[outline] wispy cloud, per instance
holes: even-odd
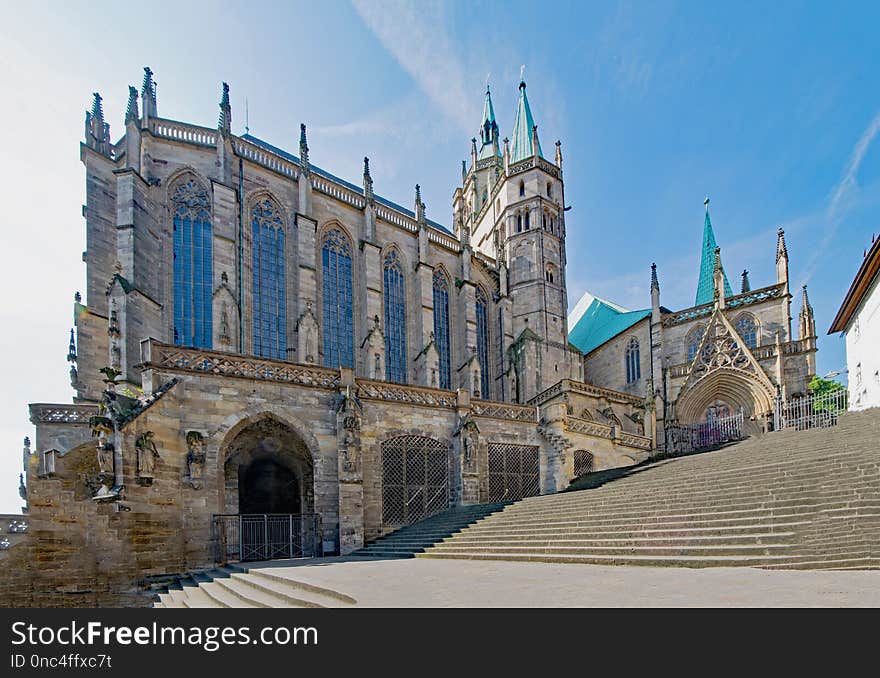
[[[831,244],[846,213],[853,206],[858,194],[858,173],[864,158],[872,143],[880,132],[880,112],[878,112],[871,121],[854,147],[842,176],[831,192],[825,214],[826,227],[824,235],[820,243],[815,249],[807,265],[800,284],[806,284],[816,270],[820,260],[825,254],[827,247]]]
[[[472,94],[468,91],[466,71],[447,28],[446,6],[436,1],[415,3],[404,0],[392,0],[380,3],[369,0],[353,0],[353,6],[366,24],[387,50],[440,110],[464,130],[472,128],[478,113]]]

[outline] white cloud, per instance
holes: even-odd
[[[415,3],[399,0],[377,3],[370,0],[353,0],[354,7],[365,23],[404,70],[411,75],[420,88],[438,107],[445,114],[451,118],[464,130],[470,130],[478,118],[478,111],[467,86],[466,70],[449,35],[444,5],[436,1]]]
[[[872,143],[880,131],[880,112],[878,112],[863,133],[854,147],[842,176],[832,191],[825,213],[825,231],[821,243],[814,249],[801,280],[800,285],[806,284],[814,273],[821,258],[825,256],[826,250],[833,240],[840,225],[847,211],[853,206],[858,194],[858,173],[863,160]]]

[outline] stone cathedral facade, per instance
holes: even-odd
[[[161,117],[151,70],[146,69],[141,90],[131,86],[123,136],[113,143],[98,93],[87,116],[80,152],[86,178],[86,289],[76,294],[69,350],[73,404],[36,403],[29,406],[37,437],[25,445],[26,501],[31,527],[25,560],[45,564],[31,569],[30,604],[55,604],[80,591],[93,605],[143,577],[198,568],[223,558],[221,517],[266,514],[312,517],[321,553],[350,553],[382,533],[457,505],[498,501],[560,490],[583,471],[627,465],[648,458],[656,434],[644,417],[645,396],[585,383],[583,355],[568,342],[564,194],[561,145],[546,159],[522,81],[510,136],[502,137],[487,89],[484,114],[453,198],[451,228],[428,219],[417,185],[412,210],[375,194],[367,157],[361,184],[348,183],[311,163],[304,124],[295,155],[250,135],[233,135],[229,90],[223,85],[218,126],[206,127]]]

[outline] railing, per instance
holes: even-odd
[[[156,119],[151,130],[154,135],[159,137],[196,144],[204,146],[216,146],[217,138],[217,131],[211,129],[170,120],[164,119]]]
[[[643,406],[644,399],[622,392],[568,379],[564,379],[527,401],[529,405],[540,405],[565,392],[571,392],[589,396],[602,397],[614,402]]]
[[[316,514],[219,514],[212,517],[212,537],[215,547],[215,560],[219,563],[234,561],[242,562],[292,558],[316,557],[321,555],[322,533],[320,516]]]
[[[743,439],[744,412],[741,410],[735,414],[727,417],[716,417],[706,422],[684,425],[672,425],[667,428],[667,448],[677,453],[684,453],[704,450],[718,445]]]
[[[238,155],[259,165],[288,177],[298,179],[298,170],[295,164],[287,160],[256,145],[237,137],[234,141],[234,147],[235,151]]]
[[[842,388],[834,391],[786,400],[777,397],[774,405],[773,420],[773,429],[777,431],[789,429],[802,430],[836,425],[840,414],[846,412],[848,405],[848,391]]]
[[[98,413],[97,405],[80,404],[66,405],[39,403],[29,405],[30,421],[34,424],[78,424],[87,425],[90,418]]]

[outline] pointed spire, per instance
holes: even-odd
[[[364,159],[364,169],[363,173],[364,193],[365,198],[368,204],[372,204],[374,200],[373,187],[373,181],[371,177],[369,165],[369,158],[365,156]]]
[[[511,157],[510,162],[515,163],[535,155],[542,156],[540,145],[537,140],[536,128],[526,93],[526,83],[522,79],[519,85],[520,95],[515,118],[512,137]]]
[[[125,117],[125,121],[126,125],[131,122],[138,123],[139,121],[138,104],[138,95],[137,88],[130,85],[129,88],[129,95]]]
[[[98,118],[103,122],[104,118],[102,100],[102,96],[97,92],[93,92],[93,102],[92,106],[91,113],[93,117]]]
[[[467,165],[465,160],[462,160],[461,167],[462,185],[463,185],[466,179],[467,175]]]
[[[75,341],[74,329],[70,328],[69,349],[67,357],[67,361],[72,363],[77,361],[77,355]]]
[[[657,267],[656,263],[652,263],[651,268],[651,290],[659,290],[659,282],[657,274]]]
[[[784,231],[782,227],[779,227],[777,234],[777,247],[776,260],[778,263],[781,258],[787,258],[787,248],[784,235]]]
[[[226,82],[222,82],[222,95],[220,105],[219,103],[220,112],[218,120],[218,130],[223,137],[228,137],[231,133],[231,126],[232,118],[230,101],[229,96],[229,86]]]
[[[306,125],[301,123],[300,136],[300,163],[302,174],[305,176],[309,176],[311,172],[308,153],[309,153],[306,136]]]
[[[701,261],[698,286],[695,303],[698,306],[712,302],[714,298],[714,274],[716,242],[709,214],[709,197],[704,200],[705,214]],[[732,290],[722,267],[721,272],[725,296],[732,296]]]
[[[816,336],[813,310],[808,297],[807,288],[806,283],[802,288],[802,305],[799,317],[799,339],[804,339]]]
[[[490,157],[499,155],[498,144],[498,126],[495,117],[494,108],[492,103],[490,89],[487,81],[487,83],[483,114],[480,127],[480,135],[481,147],[478,156],[479,159],[484,159]]]
[[[748,274],[748,270],[743,270],[742,275],[741,293],[747,293],[751,291],[751,289]]]
[[[148,66],[144,68],[144,76],[141,90],[144,124],[146,125],[149,118],[157,117],[157,107],[156,84],[153,79],[153,72]]]
[[[555,159],[557,167],[560,169],[562,168],[563,158],[561,148],[561,141],[557,140],[555,145],[556,147],[556,152]]]
[[[425,204],[421,201],[420,184],[415,184],[415,207],[414,212],[418,223],[424,225],[426,224],[425,211]]]
[[[103,110],[102,97],[98,92],[94,92],[91,111],[86,111],[85,137],[86,144],[100,153],[106,155],[110,156],[110,141],[109,124],[105,123]]]

